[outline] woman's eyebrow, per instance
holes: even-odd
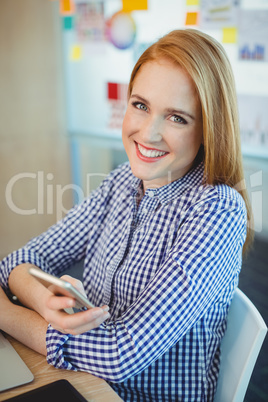
[[[129,97],[131,98],[135,98],[143,103],[148,104],[146,105],[150,105],[150,102],[146,99],[142,97],[141,96],[136,94],[133,94]]]
[[[192,119],[193,120],[195,120],[195,117],[191,114],[186,111],[182,110],[183,109],[168,108],[164,110],[169,114],[173,114],[184,115]],[[146,104],[146,105],[150,106],[150,102],[148,100],[141,96],[137,94],[133,94],[129,97],[132,98],[134,98],[141,102]]]
[[[169,108],[165,110],[170,114],[176,114],[181,115],[181,114],[186,116],[192,119],[193,120],[195,120],[195,117],[191,114],[181,109],[177,109]]]

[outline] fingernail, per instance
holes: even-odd
[[[99,310],[94,310],[92,313],[94,318],[97,318],[102,316],[103,314],[103,313],[102,309],[97,309]]]
[[[103,316],[103,320],[105,320],[111,317],[109,313],[107,313]]]
[[[75,301],[71,299],[69,299],[67,303],[68,306],[70,307],[74,307],[75,305]]]
[[[102,309],[104,312],[108,312],[109,310],[109,306],[103,306]]]

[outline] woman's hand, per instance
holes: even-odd
[[[75,301],[72,297],[59,296],[55,296],[49,289],[44,286],[32,276],[28,272],[32,264],[23,264],[13,269],[9,277],[9,285],[11,292],[17,296],[19,300],[23,305],[36,312],[43,318],[46,323],[50,323],[54,328],[64,333],[69,333],[75,335],[85,332],[97,327],[109,317],[108,310],[108,306],[98,307],[70,315],[63,310],[67,308],[75,307]],[[74,278],[68,276],[64,276],[63,279],[67,280],[79,290],[83,292],[82,284]]]
[[[73,314],[69,314],[64,310],[75,307],[75,299],[64,296],[55,296],[51,291],[46,300],[44,315],[45,320],[51,324],[54,328],[63,333],[68,333],[74,335],[81,334],[99,326],[103,322],[111,316],[108,314],[109,306],[97,307],[85,311],[81,311]],[[69,282],[79,291],[86,296],[82,283],[78,280],[70,276],[64,275],[61,279]]]

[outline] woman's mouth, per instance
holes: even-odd
[[[135,142],[136,147],[136,151],[139,158],[143,160],[149,162],[147,161],[153,162],[162,158],[168,154],[168,152],[163,151],[151,148],[146,148],[140,144]]]

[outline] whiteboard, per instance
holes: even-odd
[[[131,13],[136,25],[136,35],[134,45],[124,50],[117,49],[111,42],[106,41],[98,45],[91,43],[80,43],[83,53],[81,59],[73,62],[70,58],[70,50],[77,42],[77,35],[75,29],[63,30],[63,48],[67,117],[67,128],[70,136],[81,136],[96,137],[106,139],[121,139],[120,125],[114,127],[110,124],[112,111],[111,103],[107,97],[107,83],[127,84],[133,67],[137,59],[137,53],[138,45],[148,45],[173,29],[185,28],[185,17],[187,12],[198,9],[193,6],[189,7],[186,0],[148,0],[148,11],[135,11]],[[268,96],[268,61],[239,61],[237,44],[223,44],[231,62],[234,73],[238,95]],[[123,1],[117,0],[107,0],[103,2],[105,18],[108,18],[121,9]],[[268,9],[267,0],[257,0],[253,1],[245,0],[241,2],[241,9],[257,8]],[[222,42],[222,29],[202,29],[198,26],[190,26],[193,28],[202,30]],[[268,156],[268,149],[261,148],[262,156]],[[246,152],[250,153],[252,149],[250,146]],[[213,0],[203,0],[211,3]],[[255,155],[259,151],[255,149]]]

